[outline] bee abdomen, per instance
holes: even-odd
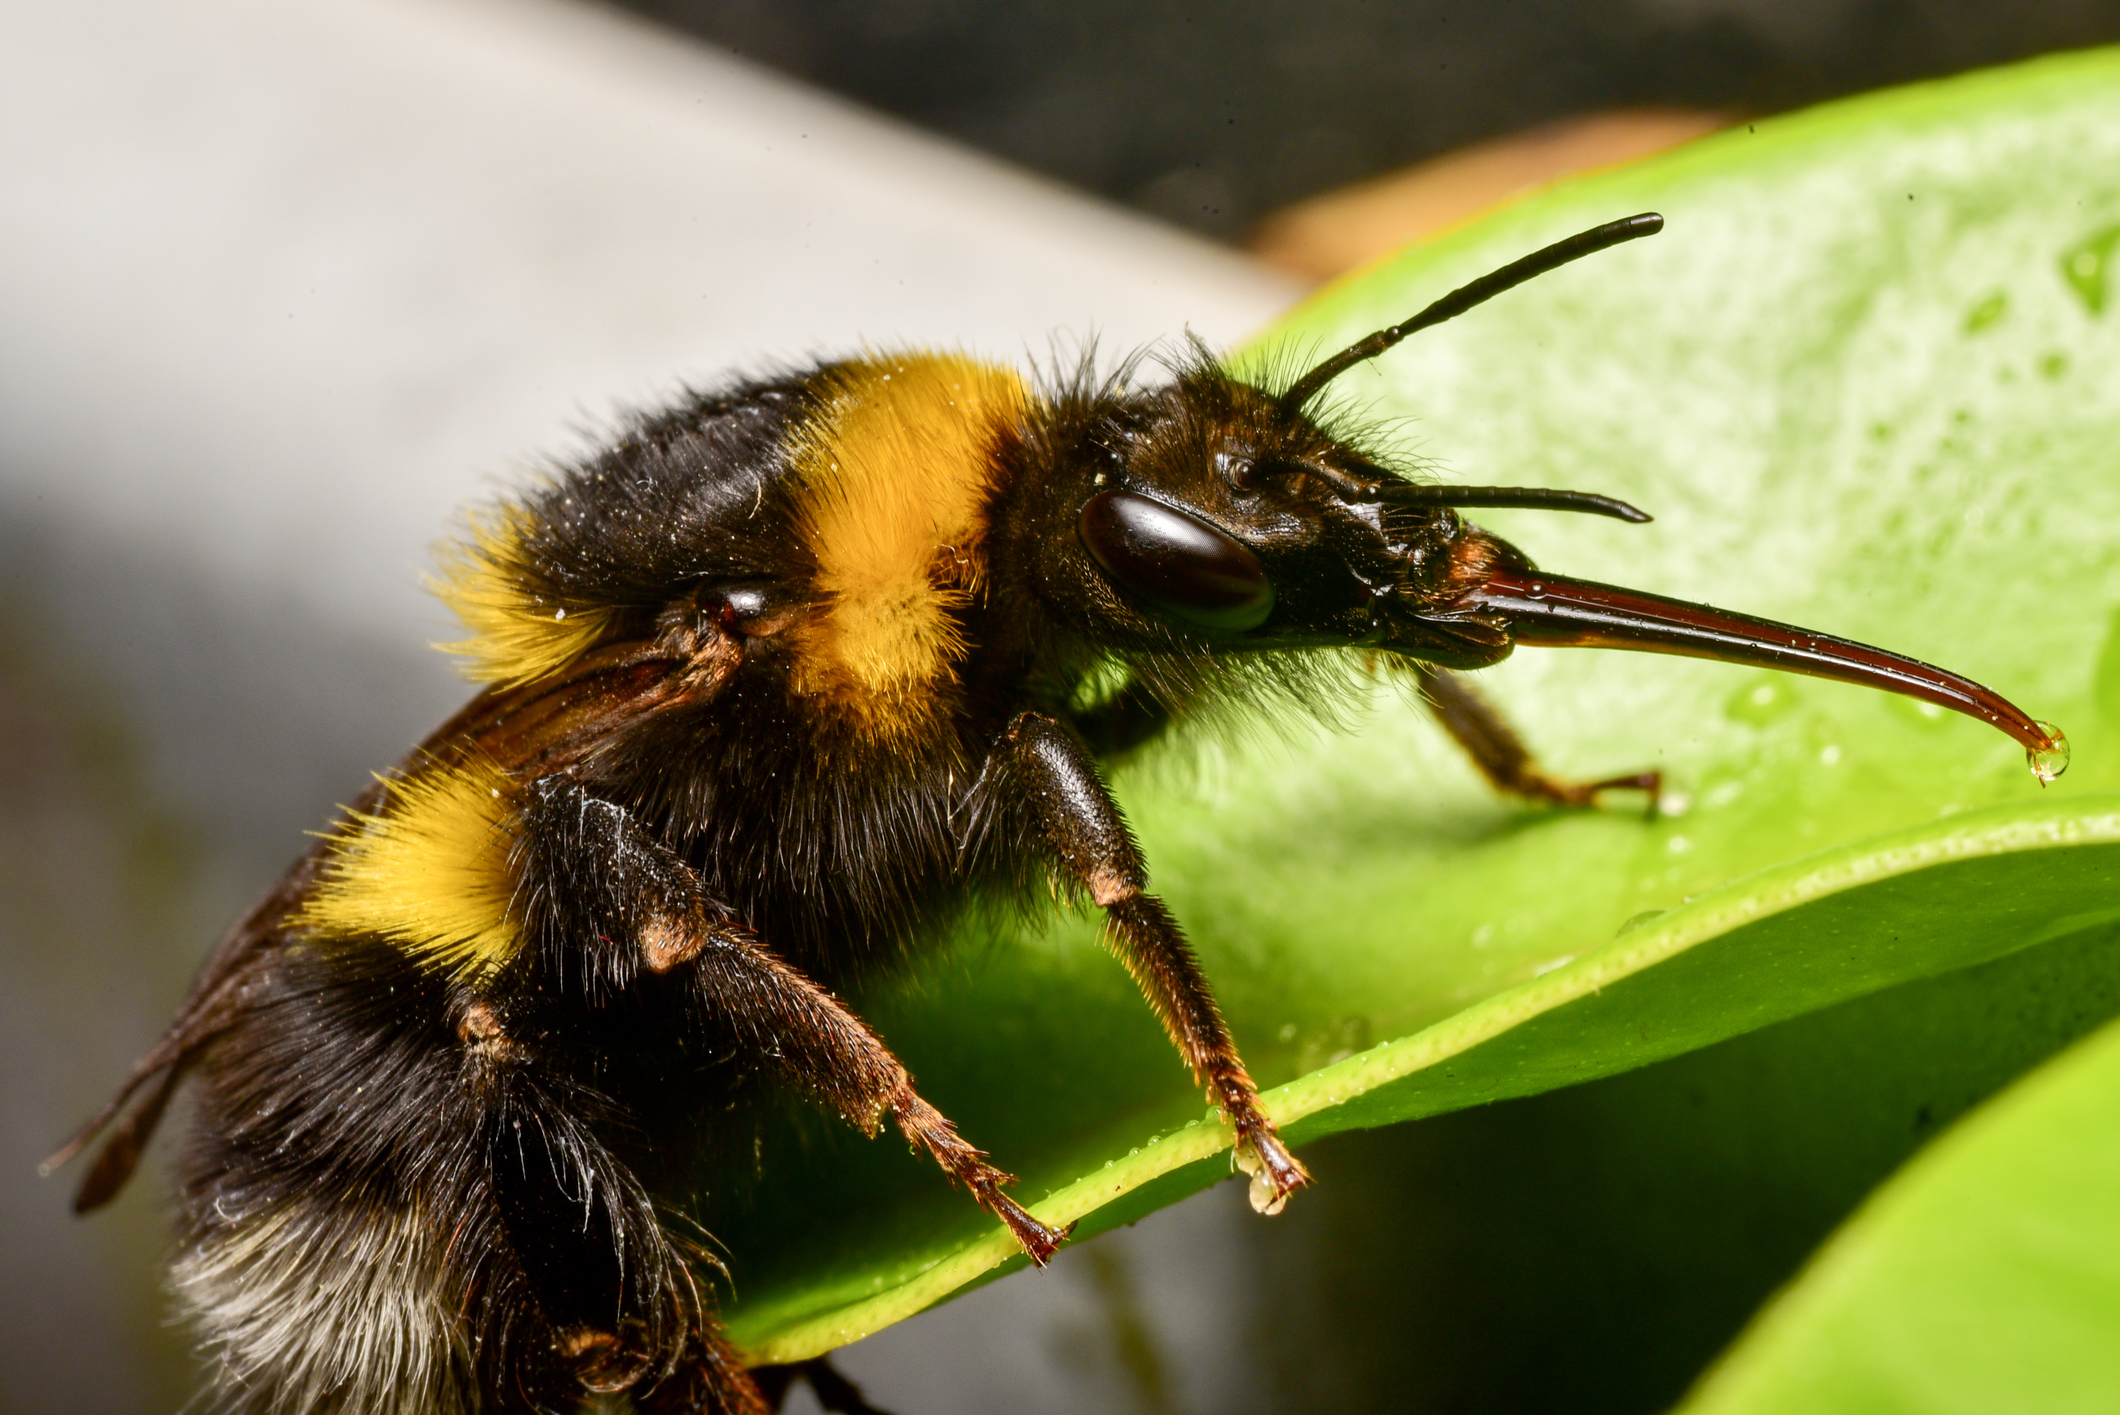
[[[470,1410],[472,1352],[457,1317],[464,1295],[444,1256],[450,1225],[419,1207],[298,1198],[268,1211],[210,1227],[184,1250],[171,1274],[177,1300],[200,1332],[229,1408],[266,1415],[459,1415]]]
[[[472,756],[459,764],[426,764],[388,782],[383,802],[372,815],[354,811],[331,838],[315,890],[294,914],[292,923],[330,939],[382,938],[418,961],[464,976],[488,975],[514,958],[523,940],[509,909],[516,874],[510,857],[519,841],[515,785],[500,768]]]

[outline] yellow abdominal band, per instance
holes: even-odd
[[[423,962],[468,975],[489,972],[510,960],[520,943],[520,933],[508,911],[515,885],[509,859],[517,838],[510,781],[498,767],[477,760],[450,766],[431,765],[390,783],[385,804],[376,815],[355,813],[333,838],[315,890],[292,921],[327,937],[382,937]]]

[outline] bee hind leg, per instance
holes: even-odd
[[[585,1399],[626,1394],[640,1410],[680,1410],[718,1415],[768,1415],[770,1408],[722,1336],[694,1270],[714,1260],[666,1231],[654,1200],[626,1163],[606,1147],[598,1132],[611,1118],[608,1100],[544,1064],[534,1042],[515,1038],[495,1009],[479,999],[461,999],[454,1010],[465,1081],[477,1101],[476,1151],[488,1157],[487,1187],[498,1235],[471,1346],[502,1361],[484,1376],[490,1397],[518,1389],[536,1409],[574,1408]],[[476,1216],[465,1217],[463,1232],[476,1231]],[[666,1391],[663,1405],[648,1398]]]
[[[697,1332],[675,1370],[651,1387],[630,1393],[630,1408],[640,1415],[777,1415],[783,1396],[758,1377],[768,1375],[774,1368],[746,1371],[736,1351],[716,1331]]]

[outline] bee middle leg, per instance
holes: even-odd
[[[1421,696],[1437,720],[1497,790],[1529,800],[1568,807],[1591,806],[1600,793],[1613,790],[1636,790],[1648,793],[1652,815],[1661,792],[1661,773],[1654,770],[1581,783],[1547,774],[1512,727],[1484,697],[1460,675],[1427,665],[1413,668]]]
[[[811,980],[730,924],[706,926],[715,942],[701,950],[689,967],[703,1000],[712,1009],[744,1021],[768,1038],[779,1067],[793,1082],[830,1105],[873,1136],[887,1111],[908,1142],[923,1150],[1010,1231],[1026,1254],[1041,1267],[1050,1260],[1070,1230],[1042,1224],[1004,1191],[1016,1178],[988,1162],[987,1154],[964,1139],[947,1117],[916,1093],[908,1070],[858,1018]]]
[[[1035,1263],[1047,1262],[1068,1234],[1038,1221],[1003,1191],[1014,1180],[959,1134],[953,1123],[918,1094],[908,1071],[873,1032],[831,994],[764,946],[727,907],[706,895],[694,871],[622,809],[558,778],[534,786],[527,821],[527,872],[555,887],[522,891],[533,902],[531,928],[561,973],[622,984],[635,970],[683,976],[700,1012],[736,1023],[789,1080],[873,1136],[888,1113],[909,1142],[924,1150],[1010,1232]],[[609,949],[601,961],[567,960],[585,937],[630,943],[630,950]]]
[[[978,817],[992,830],[996,813],[1012,813],[1040,839],[1047,853],[1106,913],[1114,949],[1144,993],[1196,1078],[1237,1131],[1238,1161],[1264,1181],[1267,1211],[1276,1211],[1289,1193],[1310,1181],[1308,1170],[1289,1152],[1266,1113],[1192,950],[1161,900],[1147,892],[1148,874],[1142,855],[1081,738],[1050,717],[1027,711],[1013,719],[990,754],[978,785]]]

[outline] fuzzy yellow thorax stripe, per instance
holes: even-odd
[[[375,814],[354,812],[331,839],[317,887],[292,921],[328,937],[381,936],[423,961],[463,973],[483,973],[506,962],[519,946],[519,931],[508,913],[514,884],[509,855],[515,843],[514,800],[506,773],[488,762],[474,761],[446,766],[432,764],[390,784],[386,801]]]
[[[467,536],[438,550],[439,578],[430,581],[430,586],[470,632],[465,640],[438,646],[465,659],[465,672],[475,680],[513,687],[557,672],[593,645],[608,625],[609,613],[598,608],[555,604],[528,588],[530,514],[518,505],[506,504],[470,517]]]
[[[821,380],[822,407],[796,430],[790,448],[799,531],[816,563],[823,605],[796,637],[795,690],[837,701],[866,735],[888,737],[915,730],[936,707],[936,689],[965,653],[956,615],[984,573],[984,509],[995,475],[992,453],[1001,430],[1019,418],[1029,395],[1017,374],[958,355],[912,353],[860,360],[834,369]]]

